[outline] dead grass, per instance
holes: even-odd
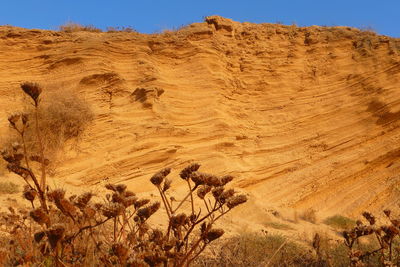
[[[242,267],[275,266],[311,266],[314,261],[313,256],[309,253],[307,249],[288,239],[281,235],[268,234],[265,232],[260,234],[254,233],[243,233],[239,236],[233,237],[219,243],[218,249],[210,252],[211,256],[201,258],[196,262],[196,266],[200,266],[215,267],[219,266],[223,267],[234,266]]]
[[[316,210],[310,208],[308,209],[303,211],[299,216],[301,220],[307,221],[314,224],[318,221],[317,220]]]
[[[127,27],[121,26],[123,27],[107,27],[107,31],[108,33],[125,32],[130,33],[134,32],[135,33],[137,32],[134,28],[130,26],[125,26]]]
[[[363,212],[364,221],[360,220],[357,221],[355,226],[349,230],[343,231],[344,243],[348,249],[348,258],[351,266],[400,266],[400,229],[399,231],[400,222],[399,215],[395,215],[391,210],[387,209],[382,212],[385,214],[386,223],[378,224],[375,216],[369,212]]]
[[[20,192],[19,187],[17,184],[10,182],[0,182],[0,194],[14,194]]]
[[[102,32],[102,30],[92,25],[82,25],[78,23],[72,22],[68,22],[60,26],[59,27],[59,31],[64,32],[70,33],[83,31],[90,32],[94,32],[99,33],[97,32]]]
[[[57,154],[61,151],[66,141],[75,138],[79,138],[86,128],[94,118],[94,115],[88,103],[71,90],[65,89],[59,89],[51,92],[44,93],[44,97],[38,114],[39,128],[43,137],[43,145],[48,157],[53,159],[57,158]],[[29,152],[30,151],[36,153],[40,150],[36,141],[35,126],[32,122],[26,130],[25,136]],[[28,103],[25,110],[29,117],[34,117],[34,110]]]
[[[4,175],[5,174],[7,169],[6,167],[6,163],[4,161],[0,160],[0,177]]]

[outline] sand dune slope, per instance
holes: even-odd
[[[95,114],[95,121],[85,133],[77,148],[66,150],[55,178],[77,186],[95,185],[104,180],[128,183],[136,192],[154,190],[147,178],[165,165],[177,171],[191,161],[201,162],[204,170],[218,174],[233,174],[236,178],[236,185],[253,196],[252,202],[262,207],[277,206],[303,209],[311,206],[319,211],[354,215],[365,209],[375,210],[399,201],[400,191],[400,127],[400,40],[344,27],[301,27],[266,24],[237,23],[218,17],[210,17],[206,22],[193,24],[178,31],[151,35],[132,33],[100,33],[82,32],[68,33],[5,27],[0,27],[0,130],[6,132],[6,115],[17,108],[22,97],[18,84],[23,81],[39,81],[49,90],[59,87],[76,89],[92,106]]]

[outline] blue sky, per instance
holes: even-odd
[[[199,0],[195,1],[187,0],[107,0],[1,0],[0,19],[0,25],[8,24],[27,28],[56,29],[60,25],[68,21],[74,21],[85,25],[90,24],[103,29],[109,26],[131,26],[139,32],[150,33],[179,27],[186,24],[203,21],[204,16],[217,14],[241,22],[245,21],[259,23],[263,22],[272,23],[280,22],[288,25],[295,23],[300,26],[319,25],[342,25],[365,28],[371,27],[378,33],[400,38],[400,0],[346,0],[313,0],[293,1],[285,0],[274,1],[264,0],[249,0],[245,1],[233,0]]]

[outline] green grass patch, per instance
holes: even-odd
[[[338,229],[348,229],[354,227],[356,224],[355,220],[349,218],[341,215],[335,215],[325,219],[323,223]]]

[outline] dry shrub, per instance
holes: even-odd
[[[353,48],[362,56],[371,56],[375,53],[372,52],[379,46],[379,37],[374,31],[369,28],[364,29],[366,30],[361,29],[357,35],[355,37],[353,43]]]
[[[243,233],[238,236],[233,237],[219,243],[218,249],[212,251],[208,257],[203,256],[196,261],[197,266],[223,267],[224,266],[252,267],[265,266],[314,266],[315,260],[312,254],[305,248],[289,240],[283,236],[274,234],[269,234],[265,232],[260,234],[254,233]]]
[[[316,232],[313,239],[309,244],[313,249],[313,253],[316,257],[316,260],[314,266],[319,266],[323,267],[328,266],[328,267],[332,266],[337,267],[348,267],[348,259],[347,261],[348,253],[346,247],[343,242],[336,240],[329,239],[326,235],[322,235]]]
[[[57,154],[63,147],[66,141],[71,139],[80,137],[81,135],[94,117],[93,113],[88,103],[71,90],[63,89],[59,89],[45,94],[38,112],[38,123],[41,134],[43,138],[43,145],[48,158],[55,159]],[[35,113],[34,109],[30,106],[26,107],[26,112],[32,122],[27,128],[25,132],[25,138],[29,151],[37,154],[39,150],[36,134],[35,126],[33,122]]]
[[[270,234],[264,231],[262,234],[254,233],[243,233],[225,240],[219,240],[216,248],[211,250],[206,254],[196,260],[195,265],[204,267],[235,266],[241,267],[276,266],[293,266],[324,267],[349,267],[348,250],[346,246],[343,242],[336,240],[330,240],[327,236],[316,234],[311,242],[307,240],[304,245],[289,240],[282,235]],[[377,257],[371,257],[365,266],[379,266],[379,262]],[[364,250],[368,250],[372,248],[372,244],[368,243],[361,243],[357,245]]]
[[[316,210],[310,208],[308,209],[303,211],[300,215],[300,219],[307,221],[314,224],[318,221],[317,220]]]
[[[93,32],[102,32],[102,30],[92,25],[82,25],[78,23],[72,22],[68,22],[64,24],[60,26],[59,25],[59,30],[63,32],[71,33],[76,32],[82,31]]]
[[[0,194],[14,194],[19,192],[19,186],[17,184],[10,182],[0,182]]]
[[[172,180],[167,178],[170,170],[164,169],[152,176],[150,180],[159,190],[161,202],[152,202],[148,199],[140,198],[123,184],[106,184],[108,191],[103,202],[98,202],[93,199],[94,194],[89,192],[78,195],[67,196],[66,192],[61,189],[47,191],[44,197],[45,206],[42,202],[37,203],[38,192],[42,189],[27,185],[22,196],[31,202],[32,209],[16,211],[12,208],[0,217],[0,222],[7,226],[6,232],[10,239],[3,241],[2,245],[8,249],[6,265],[22,264],[32,265],[47,261],[54,266],[187,266],[203,252],[208,245],[221,237],[224,233],[224,229],[215,227],[215,222],[234,208],[247,200],[246,196],[236,194],[233,190],[223,188],[232,180],[229,176],[219,177],[198,172],[199,164],[192,164],[181,171],[180,177],[188,183],[187,194],[174,202],[170,199],[178,199],[178,196],[171,197],[169,193]],[[165,229],[153,228],[148,220],[161,208],[163,202],[166,215]],[[17,153],[12,156],[7,156],[11,164],[22,165],[14,160]],[[181,209],[183,203],[188,202],[189,210]],[[204,201],[204,208],[197,202],[194,198]]]
[[[135,33],[137,32],[133,27],[129,26],[126,27],[122,26],[123,27],[107,27],[107,31],[108,33],[125,32],[130,33],[134,32]]]
[[[363,215],[365,222],[358,220],[355,227],[350,230],[343,232],[344,242],[348,249],[348,262],[350,266],[400,266],[400,218],[392,214],[391,210],[384,210],[383,212],[388,223],[384,224],[378,225],[376,217],[372,214],[368,212],[364,212]]]

